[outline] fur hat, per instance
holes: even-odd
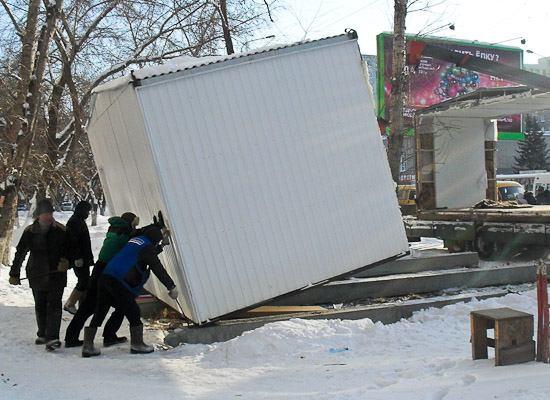
[[[128,226],[129,227],[133,229],[139,224],[139,217],[137,217],[134,213],[130,212],[126,212],[121,215],[121,218],[127,222]]]
[[[53,213],[54,209],[51,203],[48,199],[43,199],[38,202],[36,208],[36,215],[38,216],[42,214],[46,214]]]

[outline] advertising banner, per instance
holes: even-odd
[[[404,113],[406,127],[412,129],[413,123],[412,119],[415,111],[457,96],[471,92],[481,87],[491,88],[496,87],[517,86],[516,83],[496,77],[457,67],[450,63],[422,56],[420,63],[417,68],[408,70],[410,76]],[[522,68],[522,50],[518,48],[501,47],[462,41],[452,41],[439,38],[421,38],[408,36],[406,40],[415,40],[427,42],[432,45],[497,62],[518,68]],[[390,112],[393,38],[390,33],[384,33],[377,36],[378,46],[378,117],[388,121]],[[521,115],[514,115],[498,120],[499,139],[523,139]]]

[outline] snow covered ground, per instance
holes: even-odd
[[[550,392],[550,365],[535,362],[495,368],[492,351],[488,360],[471,360],[469,313],[473,310],[502,307],[509,307],[536,315],[536,293],[534,288],[500,298],[456,304],[440,309],[430,309],[415,313],[412,318],[389,325],[374,323],[368,319],[354,321],[336,320],[292,320],[270,324],[224,343],[208,345],[184,345],[168,350],[160,349],[149,355],[130,355],[128,344],[103,349],[100,357],[85,359],[80,356],[80,348],[63,348],[52,353],[34,344],[36,333],[32,295],[26,281],[20,286],[9,286],[7,266],[1,266],[0,274],[0,399],[312,399],[430,399],[547,399]],[[106,217],[100,217],[98,226],[90,228],[95,255],[99,249],[106,231]],[[158,329],[148,329],[145,336],[149,343],[160,345],[166,333]],[[71,271],[65,298],[77,281]],[[57,221],[65,222],[71,213],[55,213]],[[62,336],[71,316],[64,312],[62,327]],[[127,327],[120,333],[128,335]]]

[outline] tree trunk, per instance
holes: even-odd
[[[8,235],[6,239],[6,243],[7,243],[1,262],[6,266],[10,265],[11,261],[11,247],[13,239],[13,229],[12,229],[8,231]],[[16,211],[15,220],[17,221],[17,225],[19,228],[19,224],[17,212]]]
[[[394,24],[391,93],[390,114],[390,130],[388,138],[388,147],[387,151],[392,177],[396,184],[399,184],[400,168],[400,163],[403,140],[403,111],[405,103],[405,94],[407,79],[405,68],[406,52],[405,22],[407,11],[407,0],[394,0]]]
[[[231,36],[229,26],[227,15],[227,4],[226,0],[220,0],[220,11],[222,24],[222,28],[225,42],[226,46],[227,54],[229,55],[234,53],[234,50]]]
[[[2,208],[0,210],[0,259],[5,265],[9,265],[4,261],[9,258],[10,254],[12,233],[17,209],[17,191],[15,186],[8,186],[4,192],[5,197]]]
[[[93,198],[94,199],[90,199],[90,201],[92,205],[92,211],[91,216],[92,218],[91,222],[91,226],[97,226],[98,205],[98,203],[97,199]]]

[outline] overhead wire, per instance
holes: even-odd
[[[353,12],[338,19],[320,28],[320,30],[324,30],[333,25],[345,19],[350,17],[367,8],[371,6],[380,1],[381,0],[375,0],[370,3],[361,7]]]

